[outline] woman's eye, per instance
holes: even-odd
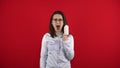
[[[59,21],[63,21],[63,19],[59,19]]]
[[[59,21],[60,22],[64,20],[62,19],[52,19],[56,22]]]
[[[55,21],[57,21],[57,19],[52,19]]]

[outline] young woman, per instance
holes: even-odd
[[[40,68],[71,68],[70,60],[71,61],[73,59],[74,55],[74,40],[72,35],[70,34],[65,34],[65,31],[64,26],[67,25],[68,25],[66,19],[64,15],[61,11],[55,11],[52,15],[50,19],[49,30],[49,32],[44,35],[42,41],[41,55],[39,56],[41,56],[40,59]]]

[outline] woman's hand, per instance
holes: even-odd
[[[63,42],[64,41],[68,39],[68,35],[63,35],[62,38]]]

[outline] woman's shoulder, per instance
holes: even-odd
[[[67,37],[71,38],[74,38],[72,34],[71,34]]]
[[[42,36],[45,38],[50,37],[50,33],[46,33]]]
[[[45,33],[43,36],[43,40],[48,41],[53,40],[53,39],[50,34],[51,33]]]
[[[71,34],[68,35],[71,37],[73,37],[73,35]]]
[[[50,36],[50,33],[45,33],[43,36],[45,37]]]

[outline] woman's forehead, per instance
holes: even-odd
[[[62,15],[58,14],[56,14],[52,17],[55,18],[62,18]]]

